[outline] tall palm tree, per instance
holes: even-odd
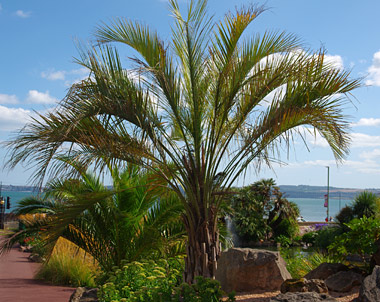
[[[289,146],[295,134],[305,137],[306,132],[319,133],[329,144],[337,160],[342,159],[349,150],[348,122],[342,112],[348,94],[360,85],[360,80],[351,80],[348,72],[337,68],[326,62],[324,51],[311,52],[303,49],[299,40],[294,35],[283,32],[268,32],[244,37],[245,30],[264,10],[260,7],[248,7],[226,14],[223,20],[216,22],[206,13],[207,0],[190,1],[186,16],[182,15],[176,0],[170,0],[171,11],[174,18],[171,41],[167,43],[147,25],[121,18],[97,28],[95,36],[98,41],[95,47],[81,50],[78,63],[90,70],[90,77],[73,85],[55,112],[42,115],[29,124],[10,142],[10,169],[22,161],[36,166],[34,177],[40,180],[47,176],[56,176],[68,170],[54,159],[63,154],[74,158],[82,163],[101,169],[108,163],[117,165],[127,161],[155,170],[182,201],[185,209],[183,219],[188,235],[186,266],[184,277],[187,282],[192,282],[197,275],[214,276],[220,251],[217,218],[223,194],[250,165],[258,169],[262,163],[268,164],[277,157],[277,145]],[[137,56],[132,59],[134,70],[124,68],[113,42],[117,42],[134,50]]]
[[[14,212],[16,215],[42,213],[47,215],[28,222],[26,229],[10,237],[4,248],[11,247],[14,242],[25,233],[38,232],[46,245],[52,247],[60,236],[74,243],[95,258],[104,271],[109,271],[115,266],[121,266],[122,260],[131,261],[142,259],[173,256],[173,252],[184,252],[183,243],[185,239],[185,232],[180,220],[180,216],[183,208],[177,197],[170,192],[155,188],[152,184],[152,174],[144,173],[136,167],[130,167],[120,172],[116,169],[112,169],[113,189],[108,188],[103,185],[98,177],[89,172],[83,171],[75,164],[76,170],[81,174],[79,179],[54,180],[49,183],[47,190],[42,198],[35,197],[22,200]]]

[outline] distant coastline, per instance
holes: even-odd
[[[40,191],[40,188],[36,186],[27,186],[9,185],[4,185],[3,183],[1,190],[5,192],[25,192],[36,193]]]
[[[325,186],[294,185],[280,185],[280,190],[284,193],[286,198],[309,198],[324,199],[324,196],[327,192],[327,187]],[[354,199],[356,195],[365,190],[372,192],[380,196],[380,189],[376,188],[360,189],[352,188],[348,188],[330,187],[329,194],[330,199]],[[2,185],[2,191],[15,192],[27,192],[36,193],[40,191],[39,187],[35,186],[4,185]]]
[[[280,190],[284,193],[286,198],[309,198],[324,199],[324,195],[327,194],[327,186],[318,186],[300,185],[294,186],[296,185],[280,185]],[[354,199],[356,195],[365,190],[372,192],[380,196],[380,189],[374,188],[363,189],[349,188],[329,187],[329,199]]]

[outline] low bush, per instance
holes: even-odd
[[[313,231],[306,233],[302,236],[301,241],[306,244],[309,244],[314,245],[316,237],[317,237],[317,232]]]
[[[380,237],[380,221],[377,219],[372,217],[368,218],[365,216],[359,219],[355,219],[350,222],[345,224],[349,230],[334,239],[336,240],[330,244],[328,248],[330,253],[332,253],[341,259],[345,259],[349,254],[356,254],[361,256],[365,263],[367,256],[369,256],[375,252],[377,248],[375,243]]]
[[[342,233],[342,229],[337,227],[332,227],[326,226],[316,232],[316,235],[314,245],[315,248],[327,251],[328,246],[334,242],[336,237],[340,235]]]
[[[97,265],[92,257],[81,249],[67,240],[60,238],[57,242],[53,250],[51,255],[48,259],[42,266],[38,272],[36,277],[57,285],[67,285],[76,287],[81,286],[96,287],[95,279],[99,270]]]
[[[152,260],[146,261],[126,263],[121,269],[116,266],[114,271],[109,277],[107,282],[99,289],[98,296],[101,302],[108,302],[117,301],[124,302],[128,301],[133,302],[176,302],[180,301],[187,302],[214,302],[221,301],[223,292],[218,281],[197,277],[195,285],[182,284],[182,273],[184,266],[183,258],[179,258],[163,259],[156,262]],[[234,301],[234,294],[231,294],[227,301]]]

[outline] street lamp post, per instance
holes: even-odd
[[[329,221],[329,216],[330,218],[329,213],[329,166],[326,166],[327,170],[327,216],[326,221]]]
[[[4,197],[0,197],[0,229],[4,229],[5,219],[5,202],[3,198]]]

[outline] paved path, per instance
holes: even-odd
[[[39,266],[39,264],[30,262],[27,258],[30,254],[21,252],[17,248],[13,248],[10,252],[0,257],[0,302],[68,302],[70,297],[74,290],[75,289],[67,287],[51,286],[40,281],[34,280],[33,277]]]

